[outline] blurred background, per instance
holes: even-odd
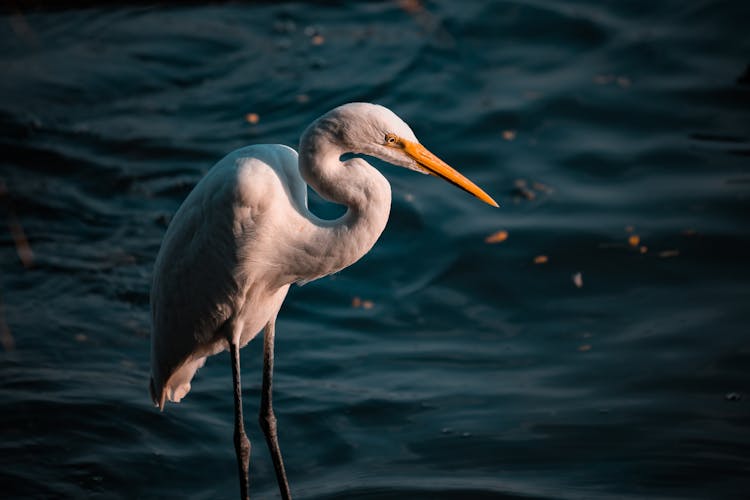
[[[631,498],[745,498],[750,488],[750,239],[747,214],[750,207],[750,45],[747,4],[739,1],[521,1],[467,2],[406,0],[390,2],[229,3],[170,6],[120,3],[106,8],[24,2],[4,4],[0,21],[0,477],[4,498],[232,498],[237,496],[229,355],[211,357],[184,402],[159,413],[149,401],[149,291],[153,263],[169,219],[201,176],[228,151],[252,143],[296,144],[301,131],[320,114],[347,101],[370,101],[388,106],[410,124],[423,144],[481,185],[502,204],[495,210],[441,181],[378,163],[393,185],[391,224],[365,259],[338,274],[291,290],[277,324],[275,399],[282,447],[294,495],[304,499]],[[251,491],[257,499],[278,496],[272,465],[257,422],[263,342],[254,341],[242,351],[245,414],[252,444]],[[312,196],[312,210],[328,218],[341,212]]]

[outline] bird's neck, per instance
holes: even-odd
[[[338,271],[356,262],[370,250],[384,230],[389,215],[391,203],[391,192],[389,183],[376,169],[359,157],[342,162],[340,156],[350,151],[338,145],[328,130],[319,128],[305,132],[300,142],[299,167],[303,179],[324,199],[347,206],[346,214],[337,219],[326,222],[309,213],[311,225],[311,237],[305,250],[308,255],[314,254],[314,266],[300,271],[300,282],[306,282]]]

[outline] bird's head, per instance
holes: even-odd
[[[439,177],[457,186],[492,206],[499,206],[487,193],[420,144],[410,127],[392,111],[383,106],[367,103],[349,103],[336,108],[319,119],[324,123],[328,133],[332,135],[336,141],[349,151],[373,156],[395,165]]]

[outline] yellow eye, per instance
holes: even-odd
[[[397,140],[396,136],[392,134],[388,134],[385,136],[385,140],[386,144],[391,145],[392,145],[396,144]]]

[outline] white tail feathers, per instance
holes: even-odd
[[[188,394],[191,389],[191,381],[196,371],[205,364],[206,356],[187,361],[176,370],[175,370],[163,386],[157,387],[152,376],[150,383],[150,392],[153,403],[162,410],[167,399],[172,402],[178,403]]]

